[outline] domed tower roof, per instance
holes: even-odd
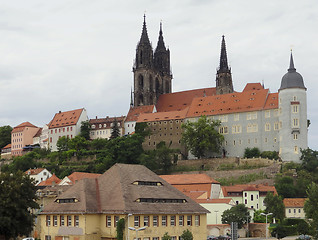
[[[290,62],[290,66],[287,73],[282,77],[281,85],[279,90],[281,90],[289,88],[299,88],[306,89],[306,87],[304,85],[303,77],[297,72],[294,66],[293,57],[291,52]]]

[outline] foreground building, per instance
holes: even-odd
[[[138,232],[138,239],[158,240],[167,232],[175,240],[179,239],[184,230],[189,229],[193,234],[195,240],[199,240],[206,239],[206,215],[208,211],[183,194],[147,168],[140,165],[116,164],[97,179],[84,179],[78,182],[61,195],[52,203],[46,206],[41,213],[41,239],[63,239],[67,238],[71,240],[75,239],[82,240],[87,239],[91,240],[102,239],[115,239],[117,223],[121,218],[125,219],[125,226],[124,239],[134,238],[137,233],[134,231],[127,232],[128,227],[135,229],[144,228],[144,230]]]
[[[305,219],[304,205],[305,205],[306,198],[286,198],[283,200],[285,207],[285,214],[286,218],[292,218]]]

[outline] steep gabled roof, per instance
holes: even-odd
[[[269,89],[262,89],[258,90],[247,90],[240,93],[238,92],[220,95],[211,96],[196,98],[194,98],[191,104],[188,112],[186,117],[199,117],[203,115],[209,116],[210,115],[220,115],[232,113],[243,112],[247,112],[260,110],[264,109],[265,104],[269,93]],[[274,105],[277,107],[278,104]],[[276,101],[278,103],[277,98]]]
[[[116,164],[97,179],[84,179],[78,182],[63,194],[54,202],[45,207],[42,214],[51,213],[65,213],[70,212],[93,213],[124,214],[130,213],[135,214],[161,214],[165,213],[178,214],[186,213],[193,214],[195,213],[202,214],[210,212],[180,192],[161,178],[144,166],[140,165]],[[75,199],[70,203],[58,203],[64,199]]]
[[[60,180],[54,173],[51,177],[46,180],[39,183],[38,186],[52,186],[54,181],[55,184],[59,184],[57,183],[61,182],[61,178]]]
[[[11,148],[11,144],[7,144],[6,146],[1,149],[10,149]]]
[[[137,121],[140,114],[147,113],[153,113],[154,111],[155,106],[153,105],[143,105],[145,106],[141,106],[131,107],[129,111],[125,120],[125,122]]]
[[[30,169],[26,171],[25,170],[25,174],[32,175],[36,175],[40,173],[44,170],[46,169],[44,168],[37,168],[35,169]]]
[[[12,133],[19,132],[24,130],[24,128],[29,127],[33,128],[37,128],[37,127],[29,122],[24,122],[20,124],[19,125],[13,128]]]
[[[156,105],[157,112],[179,111],[189,107],[193,99],[197,97],[211,96],[216,94],[216,89],[214,88],[201,88],[203,89],[198,89],[186,91],[171,93],[160,95],[160,96]]]
[[[84,108],[80,108],[82,109],[79,109],[63,112],[56,113],[54,117],[50,123],[49,124],[49,129],[61,127],[70,126],[77,124],[82,112],[83,112]]]
[[[308,199],[304,198],[286,198],[283,200],[285,207],[296,207],[300,208],[304,207],[305,201]]]

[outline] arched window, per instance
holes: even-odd
[[[169,81],[166,81],[165,88],[165,92],[168,93],[170,92]]]
[[[143,99],[143,95],[141,94],[140,93],[138,101],[138,105],[143,105],[144,103]]]

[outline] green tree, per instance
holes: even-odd
[[[111,134],[110,139],[114,139],[119,137],[120,135],[120,130],[119,130],[117,118],[115,118],[113,123],[112,130]]]
[[[30,211],[30,209],[36,209],[40,207],[36,202],[36,189],[34,180],[32,180],[26,175],[21,171],[19,171],[13,174],[11,173],[0,173],[0,235],[4,235],[6,239],[15,238],[20,235],[28,235],[32,231],[33,225],[34,215]]]
[[[283,224],[278,224],[273,230],[271,234],[273,235],[271,236],[278,238],[276,239],[281,239],[287,236],[288,235],[288,231],[287,227],[282,225]]]
[[[78,151],[83,149],[87,149],[89,145],[89,142],[83,137],[78,135],[73,138],[69,140],[68,141],[68,148],[71,149]]]
[[[254,147],[255,148],[246,148],[244,154],[244,158],[248,158],[259,157],[261,153],[260,154],[260,150],[258,148]]]
[[[167,147],[165,142],[159,142],[161,143],[157,144],[155,152],[155,162],[159,163],[158,164],[158,168],[160,169],[160,173],[163,174],[167,174],[170,172],[173,165],[174,154],[175,150],[171,149],[168,147]]]
[[[311,183],[307,190],[308,200],[305,202],[304,209],[306,216],[307,219],[311,219],[311,225],[313,229],[317,230],[318,228],[318,185],[315,183]],[[317,240],[318,238],[318,232],[316,231],[314,231],[314,235]]]
[[[254,213],[253,221],[256,223],[266,223],[266,217],[263,215],[261,214],[266,212],[263,210],[256,210]],[[271,222],[272,221],[272,217],[270,214],[268,217],[268,222]]]
[[[250,222],[251,217],[248,211],[248,208],[243,204],[239,204],[235,206],[234,206],[230,209],[225,210],[222,215],[222,223],[225,224],[231,224],[231,222],[237,222],[238,224],[238,228],[241,229],[245,223]]]
[[[168,233],[167,231],[162,238],[162,240],[171,240],[171,237]]]
[[[81,124],[81,129],[80,136],[86,139],[87,140],[91,139],[90,138],[90,135],[91,125],[89,121],[89,120],[85,121],[82,121]]]
[[[184,230],[181,236],[181,239],[184,240],[193,240],[193,234],[188,230],[190,229],[185,229],[187,230]]]
[[[264,200],[264,204],[266,207],[265,213],[271,213],[274,215],[271,215],[282,222],[285,216],[285,207],[283,201],[281,197],[277,195],[273,195],[273,193],[272,192],[268,192]]]
[[[293,198],[297,197],[297,190],[295,186],[294,185],[294,181],[292,177],[288,176],[281,176],[277,175],[275,179],[275,187],[278,193],[278,195],[283,196],[283,198]]]
[[[219,153],[221,149],[221,145],[224,139],[223,135],[219,134],[218,128],[221,124],[220,121],[209,120],[206,116],[201,116],[197,122],[191,122],[189,121],[181,125],[184,131],[182,135],[182,142],[190,151],[193,155],[199,158],[203,158],[207,152]]]
[[[69,150],[69,138],[65,136],[61,136],[63,137],[59,138],[56,145],[57,145],[57,149],[60,153],[61,152]]]
[[[11,143],[11,135],[12,127],[8,125],[0,127],[0,149],[6,146],[6,145]]]
[[[302,167],[306,170],[310,172],[315,172],[317,171],[318,163],[318,151],[315,151],[309,148],[302,150],[301,151],[302,154],[300,159],[302,162]]]
[[[125,220],[124,218],[120,218],[122,219],[118,220],[116,229],[117,231],[117,240],[123,240],[124,231],[125,227]]]

